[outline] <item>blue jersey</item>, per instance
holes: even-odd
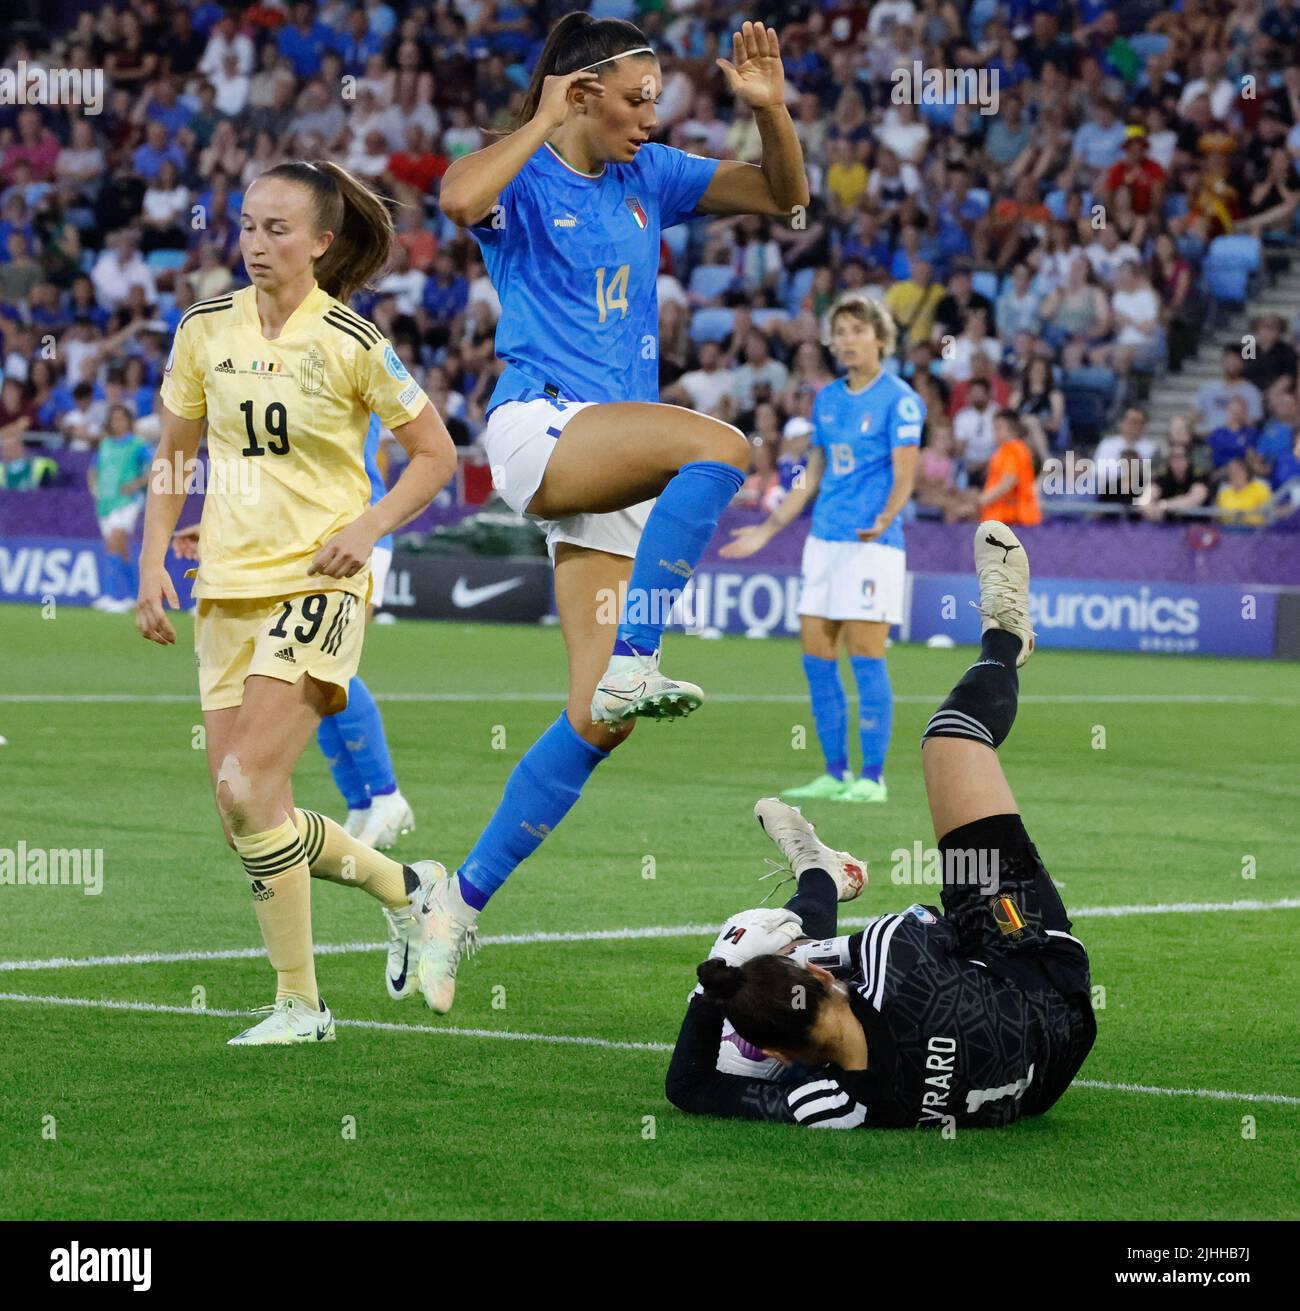
[[[364,463],[371,487],[370,504],[374,504],[386,494],[387,488],[378,464],[378,454],[381,426],[378,416],[372,412],[367,431],[364,448]],[[393,549],[393,538],[391,532],[375,542],[376,548]]]
[[[656,143],[646,143],[629,163],[609,163],[594,177],[574,170],[548,145],[542,145],[504,189],[493,213],[471,230],[482,250],[486,269],[502,305],[494,347],[505,368],[490,398],[488,411],[505,401],[544,398],[602,402],[658,400],[658,280],[661,230],[691,218],[719,162]]]
[[[812,443],[823,448],[825,467],[814,506],[811,533],[823,541],[856,541],[858,529],[869,528],[884,508],[893,484],[892,452],[899,446],[919,445],[926,413],[922,399],[906,382],[882,369],[873,382],[858,393],[851,392],[844,377],[824,387],[814,401]],[[901,549],[904,545],[901,517],[896,516],[878,542]]]

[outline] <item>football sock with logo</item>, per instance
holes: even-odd
[[[329,768],[332,777],[349,810],[366,809],[370,803],[365,782],[348,751],[338,724],[338,715],[322,718],[318,729],[317,742]]]
[[[819,868],[809,868],[798,876],[798,891],[784,906],[800,916],[805,936],[816,939],[826,939],[834,936],[837,928],[838,891],[833,878],[827,871]]]
[[[745,474],[732,465],[714,461],[695,461],[682,466],[660,494],[646,522],[636,553],[614,651],[615,655],[652,654],[658,651],[669,611],[685,587],[716,528],[719,516],[742,486]]]
[[[927,725],[921,743],[932,737],[956,737],[974,740],[996,749],[1009,734],[1016,715],[1018,699],[1018,675],[1015,663],[1021,648],[1021,640],[1012,633],[999,629],[990,629],[982,636],[981,659],[969,668]]]
[[[850,661],[859,694],[859,726],[863,763],[861,777],[879,782],[881,778],[892,732],[893,694],[885,659],[853,656]]]
[[[361,888],[391,910],[407,904],[409,895],[402,864],[351,837],[335,821],[312,811],[295,809],[295,822],[312,876],[347,886]]]
[[[233,842],[249,877],[257,916],[270,963],[277,973],[277,998],[293,997],[316,1009],[319,1005],[312,941],[310,877],[303,843],[293,823],[286,817],[276,828],[257,834],[233,835]]]
[[[812,708],[817,735],[826,761],[826,773],[835,778],[843,778],[847,771],[847,704],[840,676],[838,661],[803,654],[803,666],[809,687]]]
[[[364,682],[354,675],[349,684],[347,707],[331,718],[339,727],[344,745],[354,766],[360,774],[371,797],[396,791],[396,781],[381,714],[373,696]]]
[[[564,711],[556,722],[530,747],[509,775],[500,803],[457,874],[463,901],[479,911],[519,864],[532,854],[575,804],[592,772],[610,753],[586,742],[571,725]]]

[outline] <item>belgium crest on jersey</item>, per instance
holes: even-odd
[[[300,364],[298,380],[301,391],[308,395],[318,394],[323,387],[324,375],[324,358],[312,347]]]

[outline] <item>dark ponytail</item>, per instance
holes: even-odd
[[[327,293],[344,302],[369,282],[387,263],[394,234],[393,218],[384,199],[343,167],[331,161],[286,161],[266,171],[260,177],[278,177],[300,184],[311,193],[317,232],[333,232],[333,242],[315,263],[314,274],[317,282]]]
[[[625,52],[650,44],[644,33],[633,23],[620,19],[596,19],[581,11],[571,11],[558,20],[552,28],[536,64],[512,129],[517,129],[531,120],[537,111],[545,78],[555,75],[562,76],[609,60]]]
[[[824,982],[786,956],[766,955],[750,959],[738,968],[714,957],[697,966],[697,977],[708,998],[722,1002],[725,1015],[742,1038],[757,1047],[791,1054],[807,1050],[811,1032],[830,994]]]

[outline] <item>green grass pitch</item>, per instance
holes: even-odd
[[[1278,664],[1042,651],[1023,673],[1020,717],[1002,757],[1030,829],[1070,908],[1163,908],[1075,920],[1104,994],[1097,1045],[1076,1085],[1048,1115],[1002,1131],[832,1133],[686,1118],[662,1097],[667,1054],[708,933],[581,941],[591,931],[711,925],[759,899],[767,845],[749,813],[755,799],[821,770],[794,643],[669,637],[666,665],[716,696],[690,723],[645,725],[595,777],[578,808],[483,915],[485,935],[571,934],[580,940],[492,944],[464,967],[452,1017],[386,998],[378,949],[322,954],[320,986],[340,1020],[337,1043],[323,1048],[232,1052],[223,1043],[242,1023],[218,1013],[268,1002],[273,981],[263,959],[233,954],[260,944],[243,874],[221,839],[200,749],[189,619],[180,617],[176,649],[149,647],[120,616],[0,607],[0,847],[90,847],[105,853],[102,895],[71,887],[0,887],[0,1214],[7,1218],[451,1217],[1222,1218],[1299,1216],[1300,1085],[1295,1068],[1300,887],[1294,848],[1300,671]],[[558,631],[407,623],[370,630],[362,672],[381,698],[399,777],[419,823],[394,854],[458,863],[491,811],[510,767],[559,710],[565,670]],[[827,840],[871,859],[872,885],[845,913],[873,915],[938,893],[891,884],[889,852],[931,839],[916,743],[925,720],[969,660],[969,652],[896,647],[889,658],[898,703],[887,807],[807,806]],[[365,894],[318,884],[313,909],[318,945],[379,943],[383,920]],[[298,803],[338,815],[341,804],[314,748],[297,771]],[[13,963],[153,953],[182,960],[13,969]],[[1175,910],[1248,899],[1261,909]]]

